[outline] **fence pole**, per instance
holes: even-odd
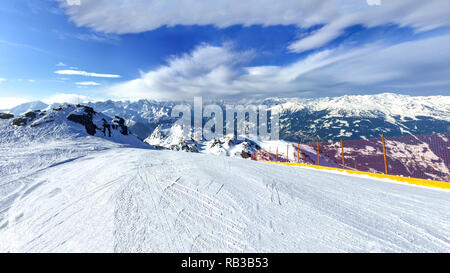
[[[287,144],[287,148],[286,152],[287,150],[286,157],[287,162],[289,162],[288,155],[288,150],[289,144]]]
[[[278,162],[278,145],[276,148],[276,162]]]
[[[343,141],[341,138],[341,151],[342,157],[343,169],[345,169],[345,165],[344,152],[343,145]]]
[[[386,155],[385,141],[384,134],[381,135],[382,139],[382,143],[383,151],[384,158],[385,170],[385,174],[388,174],[387,156]]]
[[[297,159],[298,163],[300,163],[299,160],[300,149],[299,145],[300,145],[298,142],[298,152]]]
[[[319,146],[319,141],[317,144],[317,165],[320,165],[320,158],[319,151],[320,153]]]

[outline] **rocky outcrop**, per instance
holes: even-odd
[[[0,119],[9,119],[14,118],[14,115],[6,113],[0,113]]]
[[[251,156],[251,154],[247,152],[243,152],[245,151],[241,152],[241,157],[245,159],[252,157]]]
[[[93,123],[92,118],[92,117],[86,114],[81,115],[75,114],[70,114],[67,118],[68,120],[82,125],[85,126],[86,130],[87,133],[93,136],[96,134],[97,126]]]
[[[106,135],[106,131],[108,131],[108,137],[111,137],[111,126],[104,117],[103,119],[102,117],[102,123],[103,121],[102,127],[102,131],[104,135],[105,137]]]
[[[95,111],[90,107],[83,106],[84,110],[84,114],[70,114],[67,118],[68,120],[82,125],[85,126],[86,130],[87,133],[93,136],[95,135],[98,128],[94,123],[93,120],[93,114],[95,114]],[[54,110],[56,111],[60,111],[55,108]]]
[[[249,139],[240,140],[235,138],[234,136],[229,135],[221,138],[211,140],[207,145],[208,149],[214,151],[230,151],[229,156],[241,157],[245,159],[250,158],[253,152],[261,149],[261,147],[255,142]]]
[[[119,130],[120,134],[125,136],[129,135],[129,131],[127,126],[125,124],[125,120],[122,118],[117,116],[112,120],[108,122],[107,118],[102,118],[96,121],[95,115],[97,114],[92,107],[77,105],[76,108],[82,110],[75,113],[70,114],[67,118],[68,120],[82,125],[86,128],[86,132],[91,135],[94,136],[98,130],[102,132],[104,136],[112,137],[112,130]]]
[[[27,119],[24,117],[17,117],[19,118],[15,118],[12,122],[13,125],[18,126],[25,126],[27,123]]]
[[[170,150],[177,151],[192,152],[197,153],[199,152],[199,148],[196,142],[194,141],[188,141],[184,140],[179,143],[171,145],[167,148]]]
[[[25,117],[29,118],[31,120],[35,119],[37,115],[36,114],[35,112],[27,112],[25,115]],[[40,112],[40,110],[35,111],[38,112]]]
[[[115,119],[111,122],[113,123],[113,128],[115,129],[120,128],[120,130],[121,134],[126,135],[128,135],[129,134],[127,126],[125,126],[125,120],[123,118],[116,116],[115,115]]]
[[[33,112],[29,112],[14,119],[13,118],[12,124],[16,126],[25,126],[30,122],[34,120],[37,116],[37,115],[40,111],[38,110]]]
[[[153,146],[157,147],[171,150],[175,151],[192,152],[200,152],[201,148],[201,144],[193,139],[191,134],[185,135],[182,127],[178,125],[171,126],[171,124],[159,124],[155,129],[151,135],[143,141],[148,143]]]
[[[253,152],[261,149],[261,147],[255,142],[247,138],[237,138],[233,135],[228,135],[210,140],[200,140],[195,138],[192,130],[184,130],[182,125],[166,123],[158,125],[150,136],[143,141],[155,147],[177,151],[214,154],[241,158],[250,158]]]

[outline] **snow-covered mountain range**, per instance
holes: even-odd
[[[217,101],[213,102],[223,107],[228,103],[248,105],[267,105],[269,109],[280,113],[280,138],[288,141],[304,143],[319,141],[323,142],[344,139],[358,139],[378,137],[383,133],[389,137],[409,135],[417,135],[450,132],[450,96],[431,96],[427,97],[402,95],[387,93],[375,95],[346,96],[330,98],[304,99],[298,98],[275,98],[256,100],[245,100],[230,102]],[[160,124],[171,124],[175,121],[170,117],[172,108],[179,103],[172,101],[164,101],[142,100],[132,102],[128,101],[110,101],[87,103],[96,110],[110,116],[118,115],[124,118],[131,131],[142,139],[147,139]],[[36,105],[34,110],[45,108],[45,104],[35,102],[19,106],[8,111],[16,115],[25,113],[30,110],[31,105]]]
[[[271,100],[266,103],[279,110],[281,114],[280,120],[281,128],[281,138],[292,141],[301,142],[319,141],[323,142],[344,139],[358,139],[378,137],[383,133],[387,136],[392,137],[410,135],[418,135],[450,132],[450,96],[441,96],[419,97],[386,93],[377,95],[353,96],[346,96],[334,98],[326,98],[306,100],[296,99],[289,99]]]
[[[391,139],[387,141],[388,153],[399,150],[395,147],[404,146],[404,140],[395,140],[391,137],[443,133],[450,133],[450,96],[440,96],[422,97],[383,93],[385,94],[358,96],[347,96],[332,98],[304,99],[294,98],[274,98],[258,100],[245,100],[232,102],[236,104],[249,105],[266,105],[272,111],[280,113],[280,138],[290,143],[330,142],[342,140],[356,140],[378,138],[383,133]],[[96,111],[110,117],[121,116],[132,133],[144,141],[155,147],[180,151],[197,152],[248,158],[250,154],[264,145],[269,147],[273,144],[248,139],[236,140],[230,135],[209,141],[196,140],[190,135],[184,135],[182,130],[171,116],[171,109],[180,102],[141,100],[132,102],[126,101],[110,101],[87,103]],[[395,154],[405,165],[411,165],[406,175],[416,173],[418,168],[423,170],[420,177],[447,180],[448,166],[448,159],[439,154],[440,147],[429,147],[426,141],[415,138],[413,145]],[[39,108],[52,110],[57,105],[47,105],[40,102],[33,102],[18,106],[8,111],[16,116]],[[422,160],[403,161],[420,156],[417,151],[423,149],[431,153],[426,160],[435,167],[425,172]],[[353,148],[360,152],[379,157],[378,153],[370,152],[379,150],[379,146],[369,142]],[[336,149],[329,152],[330,161],[335,161],[339,156]],[[350,155],[350,147],[345,147],[348,151],[349,162],[358,160]],[[227,102],[217,101],[215,103],[224,108]],[[376,168],[382,172],[383,166]]]

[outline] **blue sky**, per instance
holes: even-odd
[[[215,98],[269,97],[280,96],[313,97],[390,92],[414,95],[448,95],[450,84],[450,3],[446,0],[421,1],[417,0],[315,0],[295,1],[261,0],[257,1],[227,0],[208,1],[204,0],[113,0],[5,0],[0,5],[0,110],[30,100],[42,100],[46,102],[67,102],[109,99],[170,99],[191,98],[197,95]]]

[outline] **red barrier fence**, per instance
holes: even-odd
[[[271,147],[267,150],[256,151],[252,155],[252,160],[259,160],[285,162],[294,162],[349,169],[377,173],[385,173],[402,176],[450,182],[450,133],[428,135],[397,137],[385,137],[357,140],[351,140],[335,142],[300,144],[290,144]]]

